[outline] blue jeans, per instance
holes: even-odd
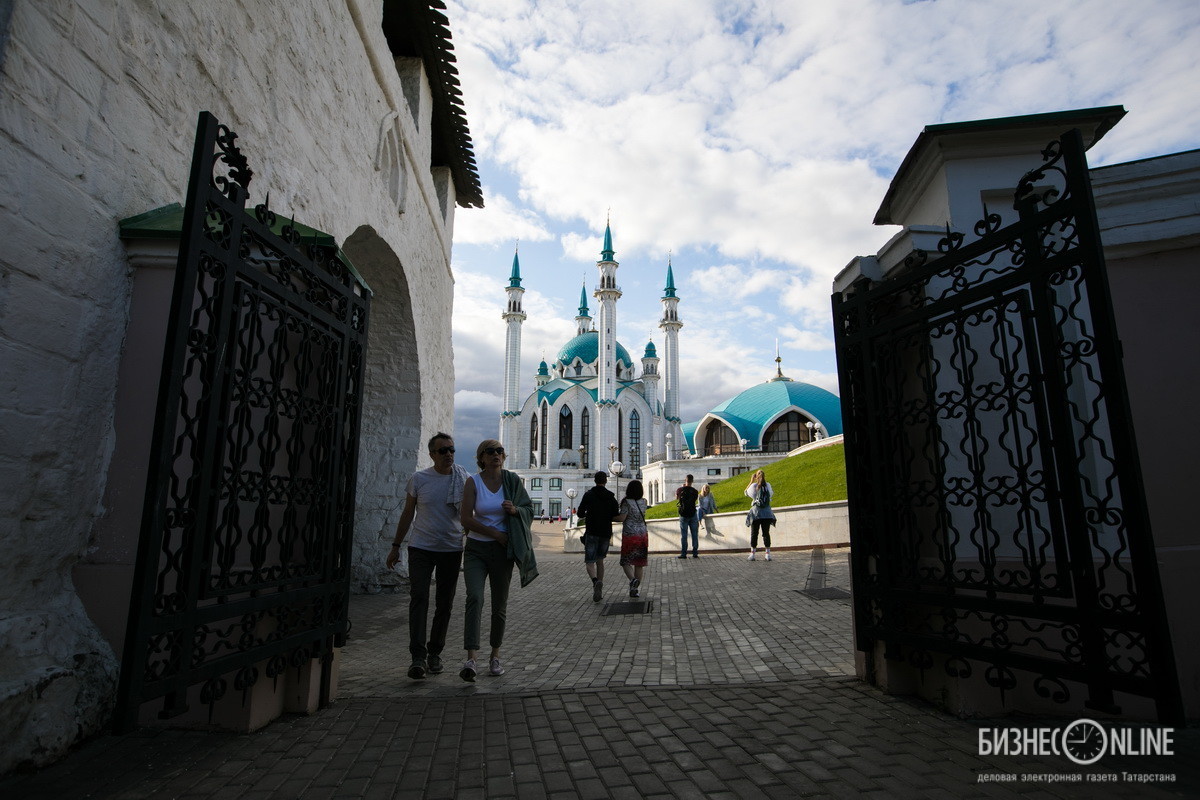
[[[692,555],[698,554],[698,533],[699,519],[697,515],[689,517],[680,516],[681,548],[681,556],[687,556],[688,533],[690,529],[692,547]]]

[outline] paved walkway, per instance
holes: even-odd
[[[1106,759],[1086,771],[1061,758],[979,757],[978,722],[959,720],[916,700],[886,696],[853,678],[849,605],[844,599],[815,599],[800,589],[848,587],[847,550],[776,552],[774,561],[748,563],[744,554],[702,554],[700,560],[653,556],[642,588],[650,613],[604,616],[605,605],[627,601],[627,585],[612,558],[603,603],[594,603],[580,558],[551,551],[561,536],[548,531],[539,579],[522,591],[514,580],[504,652],[506,675],[465,684],[456,675],[462,651],[446,650],[447,672],[420,682],[407,679],[406,597],[354,597],[351,639],[343,654],[340,701],[315,716],[289,716],[252,735],[228,735],[172,730],[99,738],[47,770],[0,780],[0,797],[207,798],[563,798],[1024,797],[1174,797],[1200,794],[1200,729],[1177,730],[1174,757]],[[991,775],[1114,773],[1175,773],[1176,783],[1098,785],[1094,783],[986,782]],[[449,642],[461,642],[462,587]]]

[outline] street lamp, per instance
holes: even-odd
[[[610,464],[610,472],[614,477],[614,494],[619,495],[619,479],[625,467],[623,463],[619,461],[615,461]]]
[[[672,460],[672,450],[671,446],[672,444],[673,436],[669,431],[665,436],[666,460]]]
[[[567,527],[573,527],[575,520],[575,511],[574,500],[578,493],[574,487],[570,487],[566,489],[565,493],[569,500],[570,505],[570,509],[567,521]]]
[[[624,468],[624,464],[617,460],[616,453],[618,449],[616,443],[610,443],[608,447],[610,451],[610,457],[609,474],[613,476],[616,480],[614,484],[614,493],[619,493],[619,477]]]
[[[814,439],[814,423],[810,420],[805,423],[809,433],[809,438],[810,444]]]
[[[578,448],[580,456],[580,461],[579,463],[581,468],[585,473],[587,470],[587,465],[585,461],[585,445],[581,444]]]

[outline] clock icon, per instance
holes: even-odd
[[[1096,762],[1105,754],[1107,747],[1107,735],[1105,730],[1095,721],[1088,719],[1079,719],[1067,726],[1062,733],[1062,748],[1069,759],[1080,765],[1089,765]]]

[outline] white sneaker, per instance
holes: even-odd
[[[771,561],[771,555],[769,551],[768,550],[765,554],[765,560],[767,561]]]
[[[749,562],[750,561],[754,561],[756,557],[754,551],[751,551],[748,557]]]
[[[490,662],[489,673],[492,676],[499,676],[504,674],[505,670],[502,666],[499,658],[492,658]]]

